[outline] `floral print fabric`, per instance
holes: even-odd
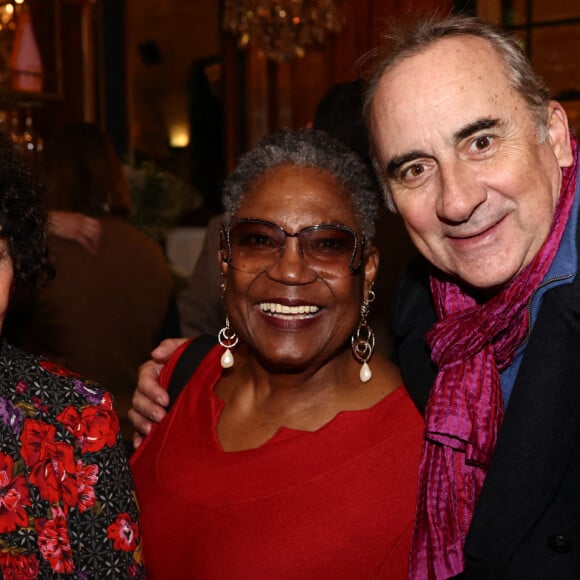
[[[2,341],[0,345],[0,569],[5,579],[52,578],[144,578],[138,522],[138,510],[117,416],[113,409],[110,395],[94,383],[83,381],[75,374],[21,352]]]

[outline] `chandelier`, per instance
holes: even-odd
[[[224,0],[223,28],[237,37],[239,46],[244,49],[251,44],[257,45],[267,58],[278,62],[304,56],[306,46],[323,43],[327,34],[339,32],[343,25],[343,8],[344,0]]]

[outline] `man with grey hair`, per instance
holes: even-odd
[[[579,193],[577,147],[562,106],[551,99],[515,42],[503,32],[473,17],[423,21],[395,38],[395,43],[375,67],[367,93],[366,108],[375,165],[385,192],[387,205],[400,214],[413,241],[423,256],[402,278],[395,308],[396,357],[411,395],[425,415],[426,424],[415,528],[410,558],[410,578],[422,580],[460,576],[469,579],[580,579],[580,357],[575,352],[580,342],[580,282],[577,278]],[[160,410],[144,403],[145,395],[162,400],[151,376],[159,369],[150,365],[138,401],[142,415],[156,417]]]
[[[398,212],[423,259],[408,271],[401,284],[395,310],[396,353],[408,390],[424,413],[426,423],[415,528],[410,557],[410,578],[449,578],[463,573],[465,578],[580,579],[580,358],[576,352],[580,339],[580,281],[575,280],[578,267],[577,223],[579,202],[576,147],[563,106],[552,100],[515,43],[502,32],[474,18],[454,17],[422,22],[403,36],[376,67],[365,102],[375,164],[389,206]]]

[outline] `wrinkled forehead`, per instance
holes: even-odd
[[[510,85],[502,59],[487,40],[471,36],[456,36],[435,41],[420,52],[401,60],[382,75],[377,84],[370,109],[370,129],[375,153],[390,143],[411,142],[427,133],[437,132],[443,135],[447,132],[456,132],[460,127],[482,118],[496,118],[508,115],[516,108],[525,106],[523,99]]]

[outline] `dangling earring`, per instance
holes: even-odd
[[[235,332],[235,330],[230,327],[229,319],[226,315],[226,323],[225,327],[221,329],[218,335],[218,343],[226,349],[221,358],[221,367],[225,369],[233,366],[234,362],[234,358],[230,349],[234,347],[238,344],[239,340]]]
[[[375,346],[375,336],[373,331],[366,319],[370,309],[370,304],[375,300],[375,292],[371,289],[367,297],[363,302],[361,306],[361,317],[358,325],[351,338],[351,346],[353,354],[356,360],[362,364],[359,375],[361,382],[366,383],[372,378],[372,372],[368,364],[368,362],[372,356]]]

